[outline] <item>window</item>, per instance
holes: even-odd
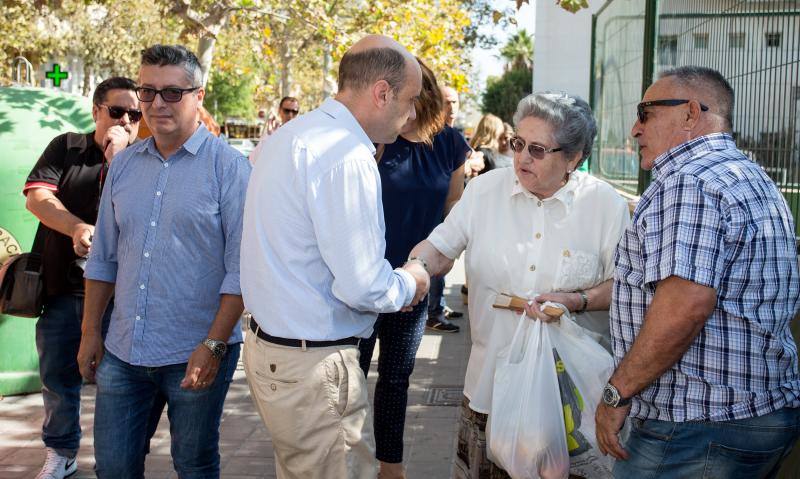
[[[667,36],[660,36],[658,46],[659,65],[669,66],[673,66],[677,64],[677,53],[678,37],[673,35]]]
[[[694,49],[708,49],[709,37],[709,33],[696,33],[693,35],[694,43]]]
[[[745,33],[739,32],[729,33],[729,48],[744,48],[745,44]]]
[[[781,45],[782,33],[779,32],[775,33],[766,33],[765,36],[766,46],[769,48],[779,48]]]

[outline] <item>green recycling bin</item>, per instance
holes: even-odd
[[[0,196],[0,264],[6,261],[9,256],[30,250],[38,223],[35,217],[25,209],[25,199],[21,192],[28,174],[49,142],[56,136],[67,131],[88,132],[94,128],[91,112],[91,102],[88,98],[64,93],[57,90],[25,87],[0,87]],[[35,319],[0,315],[0,396],[38,391],[41,386],[38,371],[38,359],[35,342]]]

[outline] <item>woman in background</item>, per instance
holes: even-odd
[[[423,77],[422,89],[416,104],[416,119],[408,123],[394,143],[378,146],[376,155],[380,174],[386,231],[386,259],[396,268],[406,263],[412,247],[427,237],[462,195],[464,182],[463,164],[470,149],[463,137],[454,129],[445,125],[443,97],[432,71],[420,60]],[[415,356],[426,326],[427,314],[427,297],[410,311],[379,315],[373,335],[360,343],[361,366],[366,376],[369,369],[376,338],[380,340],[380,354],[378,362],[378,377],[374,397],[374,422],[376,445],[376,457],[380,462],[380,479],[404,478],[403,457],[403,437],[409,380],[414,367]],[[431,329],[450,332],[458,331],[458,327],[441,318]]]

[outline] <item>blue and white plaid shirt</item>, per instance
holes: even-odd
[[[618,246],[611,316],[611,331],[616,363],[620,362],[630,349],[639,332],[659,281],[674,275],[716,289],[717,304],[707,323],[681,359],[633,399],[631,417],[679,422],[695,420],[724,421],[764,415],[784,407],[800,407],[800,379],[797,348],[788,326],[797,311],[800,286],[793,219],[783,196],[761,168],[738,151],[730,134],[714,133],[683,143],[656,159],[651,184],[640,199],[631,223]]]

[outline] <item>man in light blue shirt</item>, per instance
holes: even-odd
[[[86,293],[79,364],[83,377],[98,382],[94,432],[97,475],[101,478],[141,478],[144,474],[145,442],[148,411],[159,394],[167,399],[174,466],[180,478],[219,477],[219,425],[224,400],[237,363],[242,335],[237,323],[243,309],[239,280],[239,252],[244,194],[251,167],[245,157],[214,136],[197,120],[197,110],[204,96],[199,62],[194,54],[183,47],[155,45],[143,51],[137,94],[153,137],[134,145],[115,157],[102,195],[95,236],[86,269]],[[100,339],[100,318],[113,294],[115,306],[105,344]]]
[[[248,310],[253,316],[245,347],[245,367],[253,398],[272,438],[279,478],[373,478],[378,474],[365,377],[358,363],[358,341],[370,336],[377,314],[415,305],[428,292],[429,276],[422,261],[410,259],[403,268],[393,269],[385,259],[385,235],[380,180],[373,143],[393,143],[406,121],[415,119],[414,103],[421,90],[421,72],[417,60],[397,43],[383,36],[369,36],[355,44],[341,59],[339,74],[339,93],[317,109],[288,123],[264,140],[247,193],[242,244],[242,290]]]

